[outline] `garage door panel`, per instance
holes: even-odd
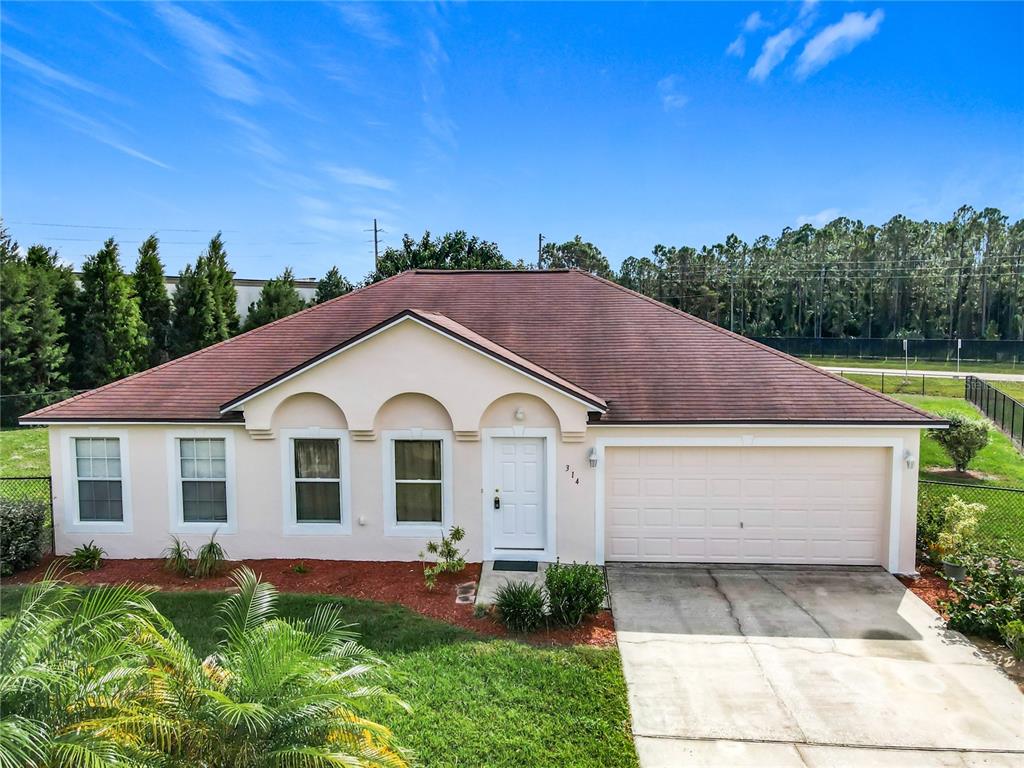
[[[688,448],[611,448],[606,451],[606,558],[612,560],[881,564],[887,515],[888,455],[884,449]]]

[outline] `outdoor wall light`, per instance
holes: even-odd
[[[587,458],[589,463],[591,467],[597,467],[598,463],[598,453],[596,447],[592,447],[588,453]]]
[[[904,450],[903,454],[903,458],[906,466],[908,470],[915,468],[915,458],[913,454],[908,450]]]
[[[515,420],[519,421],[523,421],[525,418],[525,410],[521,407],[517,407],[514,413]]]

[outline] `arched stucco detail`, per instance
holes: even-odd
[[[275,407],[271,420],[273,429],[318,427],[340,429],[346,429],[348,425],[344,412],[333,400],[319,393],[311,392],[303,392],[288,397]]]
[[[406,392],[392,397],[380,406],[374,418],[374,430],[421,428],[451,431],[453,427],[453,421],[447,408],[435,398],[422,393]]]
[[[495,399],[484,411],[480,419],[480,428],[517,426],[532,427],[549,427],[560,428],[559,417],[546,401],[534,395],[523,393],[510,393]],[[516,413],[521,408],[523,419],[516,420]]]

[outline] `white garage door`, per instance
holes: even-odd
[[[889,465],[887,450],[872,448],[786,448],[619,447],[606,449],[605,523],[606,527],[605,558],[610,561],[796,563],[882,565],[886,539]]]

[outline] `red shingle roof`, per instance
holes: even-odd
[[[136,375],[28,414],[23,421],[213,421],[239,418],[237,414],[221,415],[221,407],[407,310],[437,313],[493,351],[503,349],[574,387],[607,401],[608,411],[600,422],[667,423],[878,423],[935,425],[939,421],[923,412],[602,279],[578,271],[464,272],[415,270],[404,273]]]

